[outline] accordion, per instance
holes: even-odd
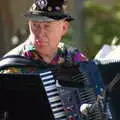
[[[113,120],[111,110],[107,100],[106,100],[104,95],[105,87],[101,77],[100,72],[96,65],[94,61],[82,62],[77,65],[69,66],[70,65],[58,66],[59,67],[44,65],[36,61],[32,61],[25,59],[21,57],[15,57],[9,58],[9,57],[2,60],[0,64],[0,68],[3,69],[7,67],[15,66],[20,67],[26,67],[31,66],[38,67],[42,68],[40,72],[32,74],[33,73],[25,74],[0,74],[0,108],[1,116],[6,120],[22,120],[26,119],[33,120],[43,119],[48,120]],[[8,64],[9,62],[14,64]],[[10,61],[6,62],[3,61]]]
[[[108,95],[110,100],[110,104],[112,111],[113,120],[119,120],[120,116],[120,101],[119,103],[120,97],[120,93],[119,95],[120,87],[120,63],[119,61],[109,62],[105,61],[107,62],[101,63],[100,63],[97,65],[101,73],[101,76],[104,82],[104,85],[107,89],[108,87]]]

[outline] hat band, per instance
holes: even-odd
[[[60,16],[66,14],[63,12],[52,12],[44,11],[40,11],[34,10],[36,11],[30,11],[31,14],[38,15],[40,15],[47,16],[45,15],[50,16],[48,15],[56,16]]]

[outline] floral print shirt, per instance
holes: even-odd
[[[60,43],[58,47],[58,50],[56,55],[50,63],[50,64],[55,65],[65,63],[67,61],[71,62],[72,63],[77,63],[83,61],[87,61],[88,59],[77,49],[66,46],[62,43]],[[24,44],[22,48],[21,48],[17,54],[18,55],[23,56],[29,59],[34,60],[40,60],[40,62],[44,62],[42,58],[35,50],[34,46],[33,46],[30,44]],[[0,73],[20,73],[18,74],[23,73],[31,73],[38,72],[38,70],[37,70],[38,68],[30,68],[32,67],[24,68],[17,68],[13,66],[14,67],[11,67],[1,71]]]

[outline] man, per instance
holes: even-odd
[[[24,14],[26,15],[25,16],[28,20],[30,34],[27,40],[22,44],[5,55],[5,56],[12,55],[17,55],[24,56],[31,59],[36,59],[49,64],[57,64],[64,63],[69,56],[73,62],[86,61],[87,59],[84,55],[77,50],[75,49],[70,50],[65,48],[65,47],[60,48],[59,45],[62,38],[68,31],[69,27],[69,22],[74,19],[70,16],[71,15],[66,14],[64,8],[65,8],[64,1],[65,0],[36,0],[30,8],[28,12]],[[15,71],[16,70],[12,71],[15,72]]]
[[[60,44],[60,40],[61,41],[63,36],[68,32],[69,26],[69,22],[74,19],[70,16],[71,15],[66,14],[64,8],[65,8],[64,4],[64,0],[36,0],[30,8],[28,12],[24,14],[26,15],[25,16],[28,20],[30,34],[27,40],[23,43],[17,47],[6,54],[3,58],[13,56],[22,56],[31,60],[36,60],[43,64],[45,63],[49,65],[66,64],[67,62],[72,63],[76,63],[82,61],[87,61],[87,58],[81,53],[76,49],[67,48]],[[3,70],[0,73],[15,73],[19,74],[24,73],[40,73],[40,70],[43,68],[21,67],[15,67],[13,63],[9,63],[13,65],[14,66],[7,67]],[[68,78],[70,73],[75,72],[73,69],[72,72],[68,70],[67,73],[68,73],[67,76]],[[62,78],[66,77],[62,74],[63,76]],[[62,72],[66,72],[66,69],[65,71]]]
[[[63,36],[68,32],[69,26],[69,22],[73,20],[73,18],[69,15],[65,13],[65,9],[64,0],[36,0],[25,15],[25,16],[28,20],[30,34],[27,40],[23,43],[17,47],[6,54],[3,58],[3,59],[14,55],[14,57],[17,56],[22,56],[30,60],[36,60],[44,66],[44,64],[55,66],[59,65],[60,66],[60,71],[56,71],[60,73],[58,76],[54,75],[55,79],[55,83],[58,88],[57,83],[60,80],[65,80],[63,84],[62,85],[66,82],[67,85],[69,80],[73,85],[73,81],[74,77],[76,79],[74,80],[79,82],[79,73],[80,71],[78,66],[77,66],[62,68],[62,65],[66,65],[67,63],[71,63],[68,65],[74,65],[82,61],[87,61],[88,59],[77,49],[67,47],[60,43],[62,39]],[[40,74],[43,68],[35,67],[34,68],[29,66],[27,67],[17,67],[12,63],[8,63],[13,65],[8,67],[8,66],[3,69],[0,73],[15,73],[19,74],[24,73],[36,73],[34,74],[38,73]],[[0,65],[1,67],[1,62]],[[59,73],[54,73],[57,74]],[[71,94],[70,92],[69,95]]]

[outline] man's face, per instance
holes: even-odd
[[[35,47],[37,51],[38,51],[40,55],[47,55],[54,54],[56,52],[57,48],[58,45],[62,37],[63,36],[64,36],[68,29],[68,22],[63,20],[48,22],[39,22],[30,20],[29,23],[30,30],[30,34],[32,37],[32,43]]]

